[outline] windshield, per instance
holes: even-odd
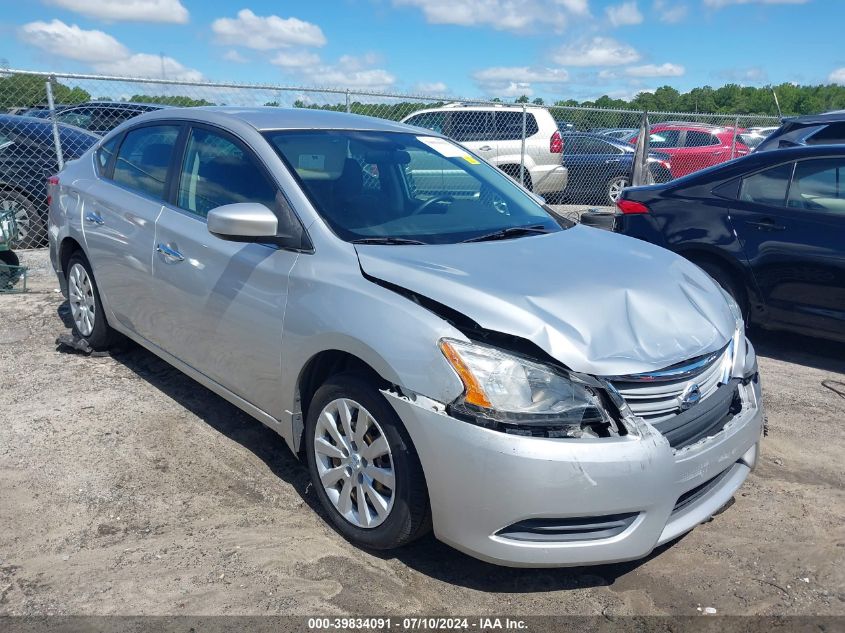
[[[438,137],[391,132],[335,130],[267,131],[266,136],[298,180],[317,210],[338,236],[345,240],[395,244],[406,243],[443,244],[460,242],[503,231],[501,237],[511,238],[561,230],[561,224],[534,199],[500,171],[472,155],[459,145]]]

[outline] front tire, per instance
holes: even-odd
[[[722,266],[708,261],[703,262],[696,262],[698,266],[704,270],[709,275],[734,299],[739,306],[746,324],[748,326],[749,310],[748,299],[745,290],[737,282],[734,277],[727,272]]]
[[[430,526],[428,498],[423,471],[412,443],[397,414],[374,386],[357,374],[343,373],[332,377],[318,389],[309,405],[305,428],[305,447],[311,480],[318,497],[336,529],[352,543],[370,549],[385,550],[401,547],[426,533]]]
[[[91,348],[96,351],[106,350],[110,346],[114,334],[106,319],[99,293],[90,264],[85,256],[80,250],[70,257],[67,268],[68,298],[71,310],[74,333],[81,338],[86,340]]]

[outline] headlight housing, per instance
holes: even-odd
[[[607,434],[607,429],[614,425],[595,389],[559,369],[546,366],[490,346],[451,339],[442,339],[439,344],[442,352],[461,380],[465,388],[463,395],[449,406],[453,414],[485,426],[516,434],[555,437],[598,437]]]

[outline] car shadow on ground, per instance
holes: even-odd
[[[308,506],[330,525],[330,520],[313,490],[307,468],[292,452],[278,434],[142,347],[122,337],[111,352],[110,356],[220,433],[243,446],[264,462],[273,474],[291,485]],[[397,560],[418,572],[443,582],[477,590],[496,593],[546,592],[613,585],[615,581],[660,554],[683,537],[655,549],[648,557],[636,561],[588,567],[525,569],[507,569],[475,559],[443,544],[430,534],[407,546],[389,553],[374,551],[369,553],[384,560]],[[59,317],[70,326],[66,301],[59,309]]]
[[[787,332],[769,331],[757,327],[748,332],[748,337],[754,345],[756,353],[760,356],[814,368],[820,370],[845,374],[845,343],[804,336]]]

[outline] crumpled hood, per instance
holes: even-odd
[[[395,284],[455,309],[487,329],[526,338],[574,371],[607,376],[651,371],[722,348],[735,332],[735,319],[715,282],[695,265],[668,251],[626,236],[580,226],[551,234],[488,242],[447,245],[356,245],[361,266],[366,275]]]

